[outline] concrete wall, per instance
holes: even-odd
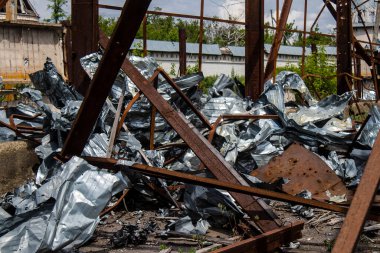
[[[13,83],[22,82],[28,82],[29,80],[28,74],[43,69],[47,57],[51,58],[60,73],[64,73],[63,52],[63,48],[62,35],[63,31],[62,27],[55,25],[30,24],[23,22],[7,23],[9,22],[0,22],[0,76],[2,76],[5,82]]]
[[[236,57],[228,55],[222,55],[220,56],[203,56],[202,70],[205,76],[208,76],[224,74],[230,75],[233,71],[235,75],[244,76],[245,74],[245,66],[244,57]],[[149,55],[154,58],[155,58],[158,63],[165,71],[170,72],[174,63],[176,74],[179,70],[179,57],[177,53],[162,53],[150,52]],[[277,66],[280,67],[286,66],[288,64],[292,64],[296,65],[299,63],[300,57],[296,56],[287,56],[283,55],[278,58]],[[187,55],[187,66],[196,66],[198,59],[198,55]],[[265,56],[264,65],[268,62]]]

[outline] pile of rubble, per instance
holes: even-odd
[[[162,217],[171,216],[174,209],[179,217],[163,229],[152,222],[145,224],[126,224],[109,239],[112,247],[144,244],[151,233],[164,237],[174,231],[181,234],[205,235],[209,228],[237,229],[249,235],[259,234],[281,226],[281,222],[263,199],[256,199],[257,206],[251,208],[245,194],[251,189],[257,190],[255,196],[271,198],[301,205],[292,205],[293,211],[311,219],[314,215],[312,207],[330,206],[331,210],[344,212],[343,207],[334,204],[348,204],[353,196],[352,190],[359,183],[380,127],[380,107],[374,105],[367,120],[362,125],[353,121],[346,108],[355,95],[352,91],[339,96],[332,95],[320,101],[313,98],[302,79],[295,73],[281,72],[274,83],[268,81],[258,102],[243,97],[243,85],[223,74],[204,95],[197,86],[203,79],[202,72],[171,80],[152,58],[131,57],[130,61],[146,79],[153,80],[160,95],[204,142],[208,140],[218,152],[213,152],[237,181],[223,185],[224,171],[220,168],[211,168],[205,159],[197,158],[204,150],[196,151],[151,104],[148,99],[123,71],[119,73],[90,137],[80,157],[60,156],[84,98],[65,83],[49,59],[43,70],[30,75],[34,88],[25,88],[20,93],[31,102],[0,110],[0,140],[4,142],[20,139],[27,139],[36,144],[35,151],[41,161],[35,179],[0,197],[0,252],[42,252],[76,248],[90,240],[102,217],[122,203],[128,208],[137,210],[152,209],[160,210]],[[91,79],[101,59],[101,53],[93,53],[80,61]],[[261,209],[266,211],[265,217],[255,218]],[[237,182],[243,186],[237,190]],[[208,178],[207,183],[199,178]]]

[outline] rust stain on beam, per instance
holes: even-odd
[[[344,253],[353,252],[356,246],[362,229],[366,220],[370,208],[379,186],[380,174],[380,170],[379,166],[380,160],[380,135],[378,135],[367,163],[365,167],[364,172],[359,185],[356,190],[355,194],[344,222],[336,241],[332,253]]]

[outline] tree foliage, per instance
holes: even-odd
[[[336,93],[337,82],[336,77],[336,65],[333,59],[329,59],[324,46],[319,46],[318,51],[313,53],[305,58],[305,74],[309,77],[304,77],[304,80],[313,95],[318,97],[318,95],[322,98],[332,94]],[[285,70],[292,71],[300,75],[301,75],[302,71],[301,62],[297,65],[289,64],[283,67],[277,67],[276,74],[280,72]]]
[[[64,11],[64,7],[67,3],[67,0],[48,0],[49,2],[48,6],[47,4],[47,9],[51,11],[51,15],[50,19],[48,19],[45,21],[57,23],[62,20],[64,20],[67,16],[66,17],[66,12]]]

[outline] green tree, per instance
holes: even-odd
[[[107,18],[100,16],[99,17],[99,26],[102,31],[108,36],[111,36],[113,31],[115,28],[117,23],[117,19],[115,18]]]
[[[52,22],[57,23],[62,20],[66,18],[66,12],[64,11],[64,7],[67,3],[67,0],[47,0],[51,3],[46,7],[51,11],[51,15],[50,19],[47,19],[48,22]]]

